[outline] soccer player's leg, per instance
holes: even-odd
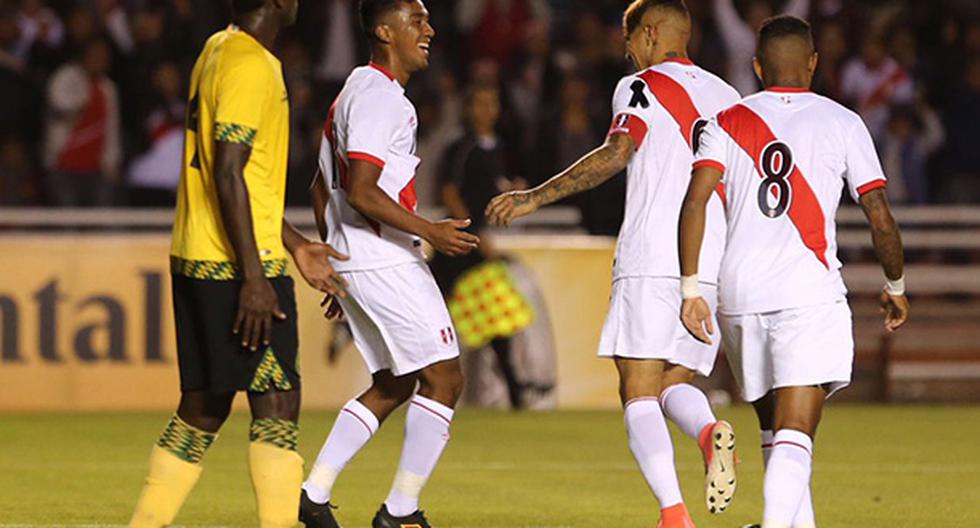
[[[398,528],[404,525],[430,526],[419,509],[419,498],[423,489],[433,472],[450,436],[450,428],[454,415],[454,410],[463,388],[463,376],[458,357],[438,362],[422,369],[419,376],[420,386],[418,393],[412,398],[406,416],[404,445],[398,469],[391,489],[381,509],[373,521],[373,528]]]
[[[214,394],[204,391],[189,391],[183,393],[179,407],[151,451],[149,473],[129,526],[133,528],[159,528],[172,523],[182,505],[196,483],[202,471],[201,461],[206,451],[217,437],[217,433],[229,413],[234,396],[234,392]]]
[[[734,430],[728,422],[717,420],[703,391],[690,384],[696,373],[688,368],[678,365],[668,365],[662,376],[662,384],[665,388],[661,391],[660,400],[665,416],[676,424],[681,431],[697,441],[702,454],[705,468],[705,503],[708,510],[714,514],[724,513],[733,500],[737,484],[736,475],[735,439]]]
[[[273,322],[269,345],[263,350],[248,352],[238,347],[234,352],[236,356],[223,359],[230,369],[228,384],[233,382],[239,390],[247,391],[252,417],[249,434],[249,471],[256,498],[260,528],[294,527],[298,519],[300,490],[303,473],[303,461],[297,451],[298,421],[300,402],[300,378],[297,366],[298,352],[298,337],[297,316],[293,281],[288,276],[269,280],[277,294],[279,306],[287,316],[285,320]]]
[[[763,464],[766,470],[773,449],[775,402],[775,392],[769,392],[766,396],[752,403],[759,421],[761,436],[760,440]],[[794,518],[792,526],[796,528],[812,528],[815,524],[815,516],[813,507],[811,487],[809,481]]]
[[[221,316],[234,317],[236,291],[226,285],[208,281],[201,281],[174,275],[171,280],[182,396],[180,405],[151,452],[149,473],[130,523],[134,528],[158,528],[172,523],[183,503],[197,481],[202,470],[201,461],[207,449],[215,440],[217,432],[227,417],[235,394],[235,387],[215,384],[209,373],[215,371],[213,367],[215,346],[208,339],[209,332],[222,324]],[[230,336],[231,321],[220,328]]]
[[[813,441],[827,394],[825,388],[812,386],[796,386],[777,389],[775,393],[774,435],[765,477],[763,528],[791,528],[801,503],[808,489],[812,471]]]
[[[303,462],[297,451],[300,392],[298,388],[284,391],[272,389],[261,392],[249,392],[248,396],[252,415],[249,433],[249,471],[256,499],[260,528],[292,528],[297,522],[299,507],[298,499],[303,473]]]
[[[629,446],[648,485],[661,506],[661,520],[658,526],[663,528],[694,527],[684,504],[674,463],[674,451],[668,427],[659,400],[661,389],[661,379],[666,363],[661,360],[621,358],[617,356],[614,360],[619,373],[620,385],[620,396],[623,407]]]
[[[416,389],[417,375],[395,377],[389,369],[373,373],[371,387],[357,398],[351,400],[341,409],[308,477],[302,487],[300,518],[307,528],[333,528],[339,526],[332,513],[331,495],[335,482],[345,467],[370,440],[390,413],[408,400]]]

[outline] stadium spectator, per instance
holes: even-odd
[[[184,96],[185,84],[177,66],[169,62],[158,64],[153,73],[153,102],[144,121],[143,133],[147,146],[146,150],[135,158],[129,168],[127,180],[129,188],[129,204],[136,206],[172,207],[175,203],[184,151],[184,138],[186,102]]]
[[[114,187],[118,179],[121,157],[119,106],[115,83],[106,76],[110,66],[110,52],[108,44],[103,40],[93,40],[82,48],[77,62],[71,62],[58,69],[53,75],[47,90],[48,105],[44,160],[48,173],[47,191],[55,204],[61,206],[107,206],[112,204]]]
[[[428,162],[424,160],[442,160],[449,146],[463,134],[461,122],[462,106],[455,77],[449,72],[445,71],[438,74],[434,86],[429,93],[422,97],[418,106],[420,125],[420,135],[418,144],[417,155],[423,160],[416,173],[416,190],[419,207],[423,209],[440,205],[439,162]]]
[[[509,66],[523,39],[527,27],[534,20],[549,19],[551,11],[548,3],[544,0],[469,0],[456,3],[456,27],[467,37],[471,58],[491,58],[504,67]]]
[[[27,61],[34,46],[38,44],[51,49],[55,49],[61,46],[65,36],[65,29],[61,20],[53,10],[49,8],[43,0],[21,0],[20,9],[17,16],[17,23],[20,33],[20,37],[13,54],[21,61]]]
[[[890,105],[911,103],[915,94],[913,82],[908,73],[889,53],[885,43],[879,35],[872,35],[867,38],[863,44],[861,56],[851,59],[844,67],[841,79],[841,94],[844,102],[849,104],[862,116],[869,127],[874,138],[880,140],[887,125]]]
[[[923,204],[928,202],[930,190],[930,184],[927,172],[928,162],[931,156],[942,147],[945,138],[945,134],[938,116],[934,111],[923,103],[916,106],[904,105],[893,107],[890,112],[889,122],[879,149],[885,172],[888,176],[887,192],[890,200],[896,203]]]
[[[752,0],[746,4],[744,19],[739,13],[733,0],[713,0],[715,20],[724,42],[728,56],[728,67],[727,78],[742,95],[748,95],[758,91],[760,86],[759,82],[752,70],[751,61],[756,51],[756,43],[758,31],[764,21],[774,14],[770,2],[763,0]],[[810,0],[789,0],[782,10],[784,14],[805,18],[810,10]]]
[[[558,104],[543,121],[537,151],[538,166],[531,183],[538,183],[569,166],[600,143],[604,135],[606,122],[609,118],[601,109],[601,105],[589,104],[596,99],[591,85],[586,79],[574,74],[568,74],[562,84]],[[625,176],[619,175],[599,187],[577,195],[572,199],[582,213],[582,226],[591,234],[615,236],[618,232],[622,219],[623,206],[625,198]]]
[[[980,55],[975,55],[965,69],[961,86],[956,90],[946,115],[948,146],[942,158],[944,162],[941,173],[946,175],[940,195],[941,202],[980,204],[980,151],[977,147],[977,128],[980,121]]]

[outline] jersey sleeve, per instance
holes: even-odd
[[[723,173],[727,171],[729,144],[727,134],[718,123],[717,117],[713,117],[695,137],[695,149],[693,167],[695,169],[706,166],[715,167]]]
[[[258,56],[243,56],[227,66],[221,77],[216,92],[214,140],[245,145],[251,147],[260,128],[262,117],[268,106],[268,102],[273,93],[274,80],[273,73],[267,61]]]
[[[648,108],[655,103],[644,82],[637,77],[629,76],[620,81],[614,93],[612,104],[613,120],[608,135],[619,134],[628,134],[633,140],[635,149],[639,150],[648,132],[649,126],[641,111]]]
[[[407,124],[408,118],[404,116],[404,107],[401,102],[388,93],[377,91],[368,91],[359,94],[351,101],[350,112],[346,121],[347,155],[348,160],[357,160],[369,162],[383,169],[386,163],[389,148],[403,120]]]
[[[846,142],[846,169],[845,176],[848,188],[854,201],[858,202],[862,195],[874,189],[886,187],[886,179],[871,136],[866,126],[860,118],[856,118],[856,122]]]

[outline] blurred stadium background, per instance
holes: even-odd
[[[55,503],[25,488],[57,486],[55,459],[90,434],[82,454],[124,442],[113,506],[126,513],[138,490],[145,455],[163,415],[83,414],[79,412],[157,412],[174,408],[178,395],[167,258],[174,196],[179,174],[187,76],[202,42],[230,19],[226,2],[218,0],[0,0],[0,250],[4,259],[0,285],[0,522],[121,522],[126,514],[107,513],[78,498],[50,516],[32,516],[33,504]],[[955,427],[976,422],[980,390],[980,51],[980,7],[975,0],[687,0],[697,20],[691,54],[696,62],[730,80],[744,95],[758,88],[750,70],[755,28],[769,15],[786,11],[812,20],[821,58],[814,90],[851,105],[870,124],[890,181],[889,192],[904,235],[913,312],[910,323],[896,335],[883,335],[875,301],[883,280],[861,210],[845,206],[839,216],[839,240],[854,312],[857,353],[854,385],[834,402],[860,401],[828,426],[840,443],[851,442],[866,424],[933,423],[929,434],[888,437],[910,448],[870,454],[865,463],[892,467],[901,484],[925,479],[950,493],[919,496],[922,505],[948,501],[935,517],[845,501],[877,484],[855,481],[841,489],[824,486],[849,505],[830,526],[919,526],[948,520],[941,512],[976,503],[978,466],[913,456],[935,448],[930,438],[956,437],[949,451],[967,456],[971,435]],[[626,0],[428,0],[437,34],[431,69],[411,80],[408,90],[420,113],[418,201],[430,219],[453,210],[453,194],[477,201],[498,187],[539,183],[600,142],[609,124],[609,100],[617,79],[628,72],[619,20]],[[594,356],[610,288],[612,254],[626,183],[621,175],[600,188],[545,211],[507,232],[486,233],[496,255],[507,256],[538,311],[535,324],[514,341],[515,376],[528,408],[562,410],[548,419],[555,437],[616,444],[612,463],[597,457],[593,468],[568,469],[578,479],[601,473],[612,482],[630,468],[616,412],[578,413],[578,409],[616,409],[614,369]],[[279,50],[290,91],[292,126],[288,203],[290,218],[311,234],[315,231],[306,190],[314,168],[325,112],[351,68],[366,61],[353,0],[301,0],[299,23],[279,39]],[[299,286],[304,408],[330,412],[366,385],[367,373],[347,340],[320,316],[318,295]],[[472,84],[497,86],[502,104],[495,153],[502,169],[492,182],[460,177],[453,147],[466,128],[464,93]],[[468,401],[474,406],[508,407],[508,391],[491,350],[467,351]],[[88,108],[102,138],[96,167],[79,167],[58,154],[74,137],[79,113]],[[515,450],[534,418],[473,412],[470,423],[479,431],[498,430]],[[539,513],[484,522],[461,513],[455,526],[578,526],[578,514],[551,521]],[[491,454],[450,449],[448,474],[464,473],[467,454],[485,461],[486,483],[498,478]],[[83,490],[116,470],[76,462],[64,468]],[[304,454],[310,457],[332,419],[319,412],[304,426]],[[722,361],[708,385],[716,402],[728,402],[733,386]],[[225,523],[199,497],[185,522]],[[525,446],[528,476],[550,471],[533,465],[561,462]],[[745,407],[732,411],[750,441],[755,429]],[[636,508],[645,508],[638,476],[629,484]],[[848,523],[855,509],[888,523]],[[980,526],[980,519],[966,512],[948,526]],[[881,408],[895,402],[970,406]],[[584,512],[602,512],[603,503],[593,496],[581,504]],[[627,517],[601,526],[638,526],[640,516]],[[394,459],[394,444],[372,452]],[[614,429],[600,439],[592,430],[601,427]]]

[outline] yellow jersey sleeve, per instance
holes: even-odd
[[[264,57],[255,54],[238,60],[224,68],[217,82],[214,121],[214,140],[245,145],[251,147],[257,135],[270,99],[273,95],[275,83],[270,72],[270,67]]]

